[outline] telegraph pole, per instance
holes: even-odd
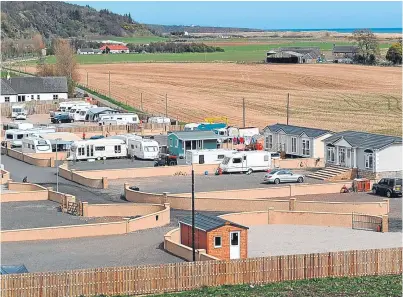
[[[88,89],[88,70],[87,72],[87,83],[86,84]]]
[[[140,99],[141,103],[140,107],[141,105],[141,109],[143,112],[143,94],[141,91]]]
[[[245,98],[243,98],[243,126],[245,129],[246,125],[245,123],[246,123],[245,108]]]
[[[289,107],[290,93],[288,93],[287,102],[287,125],[289,125]]]
[[[110,70],[109,72],[109,98],[111,98],[111,91],[110,78]]]
[[[168,117],[168,102],[167,95],[166,93],[165,100],[166,104],[165,109],[165,117]]]
[[[193,160],[192,163],[192,246],[193,262],[196,262],[195,243],[195,202],[194,183],[194,177]]]

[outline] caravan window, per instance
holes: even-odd
[[[224,159],[224,155],[218,155],[218,159]]]
[[[22,134],[18,134],[17,137],[17,139],[21,139],[25,136]]]
[[[229,162],[230,158],[229,157],[225,157],[223,161],[222,160],[222,164],[227,165]]]
[[[132,143],[131,148],[132,149],[134,149],[134,145]]]
[[[7,134],[6,137],[8,139],[13,139],[13,134]]]
[[[85,154],[85,148],[84,147],[80,147],[79,149],[78,147],[78,155],[80,156],[84,156]]]
[[[240,158],[233,158],[233,162],[231,163],[237,164],[238,163],[242,163],[242,159]]]
[[[115,152],[116,153],[121,153],[121,145],[116,145],[114,146]]]
[[[95,151],[105,151],[105,146],[96,146],[95,149]]]
[[[159,149],[155,146],[145,146],[144,149],[145,152],[157,152],[158,150]]]

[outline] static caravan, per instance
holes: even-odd
[[[226,128],[227,125],[224,123],[202,123],[194,124],[196,123],[192,123],[190,124],[186,124],[184,128],[184,131],[195,131],[193,130],[202,131],[212,131],[216,129]]]
[[[220,164],[223,160],[225,157],[230,156],[234,153],[238,151],[234,150],[216,149],[205,149],[203,150],[187,150],[185,155],[186,161],[189,164]]]
[[[159,146],[157,141],[150,139],[135,139],[131,138],[128,142],[128,149],[130,157],[134,157],[139,159],[152,160],[156,159],[158,157],[159,153]]]
[[[149,118],[148,119],[148,123],[167,124],[170,124],[171,122],[170,118],[164,117],[151,117]]]
[[[22,139],[22,152],[27,153],[51,153],[52,151],[52,146],[50,141],[46,139],[43,139],[38,137],[34,137],[30,136],[32,137],[26,137]]]
[[[98,122],[100,126],[109,125],[120,125],[135,124],[139,124],[140,122],[138,115],[133,113],[121,113],[117,114],[112,114],[106,117],[100,117],[102,118]]]
[[[24,105],[13,105],[12,108],[11,116],[12,118],[16,118],[17,116],[18,115],[22,113],[25,114],[27,114],[27,112]]]
[[[129,139],[134,139],[139,140],[143,139],[142,136],[138,135],[134,133],[129,133],[127,134],[121,134],[112,136],[108,136],[107,139],[120,139],[124,140],[127,145],[129,141]]]
[[[25,122],[11,122],[9,123],[4,125],[5,130],[9,130],[13,129],[24,130],[33,129],[34,127],[35,126],[31,123]]]
[[[264,151],[244,151],[235,153],[228,157],[225,157],[221,164],[219,166],[222,170],[225,173],[246,172],[251,173],[254,171],[266,171],[271,168],[271,153]]]
[[[96,160],[111,158],[121,158],[127,156],[127,146],[123,140],[119,139],[110,139],[105,138],[101,139],[93,139],[78,141],[74,142],[71,146],[70,151],[68,154],[67,160],[85,160],[92,159],[90,160],[98,159]]]
[[[8,130],[5,131],[5,142],[9,142],[11,143],[11,147],[21,147],[22,145],[22,139],[25,137],[55,132],[55,128],[47,128],[43,129],[38,129],[20,130],[16,129]]]
[[[87,102],[83,101],[70,101],[66,102],[61,102],[59,105],[58,111],[62,111],[63,112],[68,111],[74,106],[81,105],[81,104],[85,105],[89,104]]]

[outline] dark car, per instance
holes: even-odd
[[[63,114],[58,114],[51,118],[51,122],[54,123],[69,123],[74,122],[74,120],[70,118],[68,113],[61,113]]]
[[[177,157],[173,155],[161,153],[159,159],[156,159],[154,163],[154,167],[163,166],[174,166],[178,164],[177,159]]]
[[[372,190],[373,193],[379,195],[385,195],[389,198],[393,196],[402,196],[402,179],[400,178],[382,178],[378,183],[373,185]]]

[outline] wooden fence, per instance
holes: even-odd
[[[349,251],[313,254],[265,257],[261,258],[252,258],[241,260],[217,261],[205,261],[193,263],[184,263],[166,264],[155,266],[120,267],[110,268],[101,268],[49,273],[34,273],[7,275],[0,276],[1,288],[0,295],[4,297],[33,297],[92,296],[102,294],[110,295],[125,294],[131,295],[169,292],[189,290],[206,286],[213,286],[243,284],[264,284],[289,280],[297,280],[330,277],[402,274],[402,248]]]

